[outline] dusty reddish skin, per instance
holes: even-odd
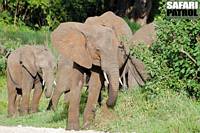
[[[29,45],[22,47],[12,52],[8,58],[7,63],[7,78],[8,100],[8,116],[11,117],[18,115],[18,108],[19,110],[22,115],[26,114],[30,112],[37,112],[38,110],[38,106],[41,95],[43,91],[42,86],[42,81],[40,81],[39,74],[42,70],[43,74],[44,75],[40,75],[43,80],[46,80],[47,91],[44,92],[47,97],[51,96],[54,77],[53,73],[55,64],[54,59],[52,54],[49,50],[42,46],[27,46]],[[33,97],[30,108],[29,110],[30,93],[34,86],[34,92]],[[19,103],[21,99],[21,104],[19,104]],[[40,69],[42,66],[43,70]],[[44,77],[42,76],[47,75]]]
[[[107,12],[106,12],[100,16],[91,17],[87,18],[85,22],[86,24],[99,25],[105,26],[111,28],[112,28],[116,35],[119,40],[125,39],[129,40],[131,38],[132,34],[132,32],[130,28],[123,18],[120,17],[114,14],[113,12],[109,11]]]
[[[85,72],[85,68],[89,69],[92,73],[92,80],[99,81],[99,76],[100,74],[98,70],[92,65],[94,64],[103,70],[107,73],[110,81],[109,93],[109,97],[107,101],[107,106],[114,106],[117,96],[119,86],[118,82],[119,76],[119,66],[117,58],[118,50],[119,43],[112,29],[106,27],[100,26],[93,26],[85,24],[69,22],[67,23],[63,23],[58,26],[53,32],[51,37],[53,46],[66,58],[70,59],[74,62],[72,74],[73,76],[71,83],[69,104],[68,123],[68,129],[72,129],[79,130],[79,111],[80,95],[81,89],[83,85],[83,73]],[[94,85],[92,81],[89,90],[89,94],[88,101],[86,106],[86,110],[84,114],[84,125],[88,125],[89,120],[93,114],[93,110],[94,106],[97,102],[97,97],[99,96],[100,86],[98,82]],[[95,93],[92,91],[96,90]]]
[[[156,36],[155,24],[154,23],[150,23],[150,24],[145,25],[142,27],[136,32],[135,32],[131,38],[130,42],[129,42],[134,48],[134,46],[139,44],[142,43],[146,45],[148,46],[146,47],[150,47],[151,46],[153,42],[155,42],[157,37]]]
[[[120,44],[119,41],[120,36],[125,34],[130,37],[133,35],[131,31],[123,19],[122,19],[110,12],[108,12],[101,16],[106,16],[105,20],[109,18],[109,14],[113,20],[119,20],[119,22],[114,23],[114,26],[119,27],[123,25],[121,29],[119,28],[113,28],[114,27],[108,24],[114,21],[107,20],[107,26],[100,24],[91,24],[92,18],[86,24],[74,23],[62,23],[52,34],[52,41],[53,45],[65,58],[70,59],[82,67],[73,66],[72,68],[77,70],[67,70],[68,72],[73,78],[69,85],[67,85],[63,88],[58,87],[58,91],[54,92],[51,103],[53,106],[51,107],[55,110],[58,101],[61,94],[65,91],[70,89],[70,95],[67,95],[70,102],[69,106],[68,129],[79,129],[79,114],[80,90],[83,84],[83,78],[84,68],[89,68],[91,72],[91,76],[89,84],[89,94],[86,106],[84,113],[84,122],[83,126],[86,128],[94,117],[95,107],[97,103],[99,93],[103,83],[102,72],[99,68],[103,69],[108,75],[110,81],[110,85],[109,98],[107,101],[107,106],[114,106],[117,96],[119,81],[118,83],[119,75],[119,70],[124,62],[125,61],[124,56],[125,53],[120,53],[118,48]],[[95,67],[91,67],[91,63],[96,65],[100,68]],[[65,83],[70,83],[66,78]],[[96,20],[94,17],[94,21]],[[71,73],[68,71],[72,71]],[[61,74],[65,72],[61,72]],[[112,27],[112,30],[110,28]]]

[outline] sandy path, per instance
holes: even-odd
[[[13,127],[15,126],[11,127],[5,126],[0,126],[0,133],[103,133],[103,132],[88,130],[74,131],[70,130],[72,131],[67,131],[62,128],[44,128],[28,127],[17,126]]]

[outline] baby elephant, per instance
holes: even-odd
[[[7,78],[8,100],[8,116],[11,117],[15,116],[18,112],[18,101],[19,97],[21,97],[19,103],[21,101],[19,109],[21,115],[29,113],[29,108],[30,94],[32,89],[34,88],[34,92],[31,105],[31,112],[37,112],[38,110],[38,106],[41,95],[45,87],[45,94],[47,98],[51,97],[53,89],[54,79],[54,69],[56,65],[54,57],[50,51],[49,49],[48,49],[44,46],[31,46],[27,45],[25,46],[17,49],[10,54],[7,61]]]

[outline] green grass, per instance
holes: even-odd
[[[94,127],[98,129],[107,131],[116,132],[128,132],[147,133],[151,132],[152,133],[174,133],[178,132],[183,133],[200,132],[200,104],[194,101],[183,95],[175,93],[168,91],[158,95],[157,97],[149,101],[147,101],[144,94],[139,90],[134,91],[126,92],[120,94],[116,107],[115,107],[114,116],[112,120],[106,118],[102,118],[103,113],[100,109],[96,118],[96,123]]]
[[[19,27],[12,25],[8,25],[4,23],[0,23],[0,41],[3,45],[4,44],[11,41],[16,42],[23,44],[48,44],[49,42],[50,32],[49,32],[46,30],[34,31],[27,27],[23,26],[17,26]],[[15,45],[14,43],[13,45]]]
[[[118,99],[117,104],[114,110],[109,110],[109,112],[105,112],[102,108],[98,108],[96,115],[96,119],[90,129],[107,131],[114,132],[121,132],[154,133],[174,133],[178,132],[183,133],[196,132],[200,132],[200,104],[197,102],[190,99],[184,95],[175,93],[170,91],[166,91],[160,94],[156,97],[150,100],[146,100],[146,95],[138,89],[134,90],[125,92],[120,92]],[[14,118],[7,118],[7,101],[6,82],[5,77],[0,77],[0,125],[22,125],[29,126],[44,127],[65,128],[66,126],[67,112],[66,105],[63,101],[63,96],[61,99],[56,112],[51,111],[47,112],[45,110],[47,106],[48,101],[43,94],[40,104],[40,113],[31,114],[26,116],[22,116]],[[85,106],[87,96],[83,92],[83,97],[81,101],[81,113]],[[82,122],[82,112],[81,114],[80,119]]]

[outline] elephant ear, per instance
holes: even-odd
[[[81,66],[82,66],[89,69],[90,68],[92,67],[92,58],[87,48],[86,43],[86,38],[84,34],[78,31],[74,30],[69,30],[63,29],[62,25],[61,25],[55,30],[54,30],[51,36],[52,43],[54,47],[58,50],[58,52],[66,58],[70,59]]]
[[[36,76],[37,72],[37,69],[35,63],[35,56],[32,50],[33,50],[33,47],[29,47],[29,46],[26,48],[22,51],[21,50],[20,57],[20,63],[32,76]]]

